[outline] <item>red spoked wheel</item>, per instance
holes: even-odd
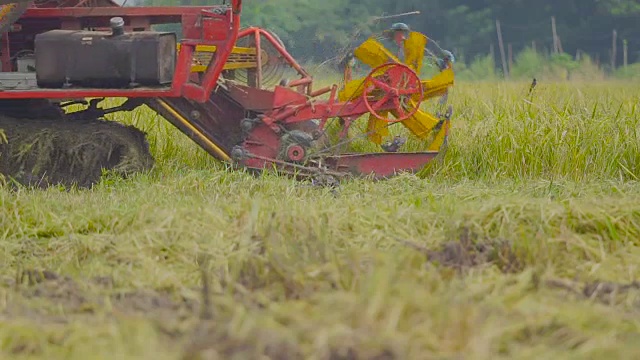
[[[404,64],[394,63],[388,63],[375,68],[371,71],[364,81],[364,102],[367,110],[377,118],[389,122],[397,122],[405,120],[414,115],[418,110],[424,96],[421,80],[413,70]],[[393,120],[379,114],[383,111],[389,111],[393,111],[397,117]],[[414,106],[410,101],[417,100]],[[390,101],[393,107],[389,106]]]

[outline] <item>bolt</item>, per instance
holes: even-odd
[[[242,160],[246,158],[247,157],[246,150],[239,146],[237,146],[233,148],[231,153],[231,157],[236,160]]]

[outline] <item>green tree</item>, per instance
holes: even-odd
[[[640,2],[635,0],[408,0],[395,2],[386,0],[353,0],[348,2],[335,0],[248,0],[244,2],[243,26],[255,25],[266,28],[278,34],[290,51],[301,60],[321,61],[337,56],[342,48],[354,46],[371,33],[381,31],[395,21],[404,21],[414,29],[426,34],[443,48],[456,51],[458,59],[464,54],[464,59],[470,61],[477,57],[483,58],[487,56],[492,43],[496,56],[498,48],[495,24],[496,19],[501,20],[504,42],[512,45],[515,54],[535,44],[538,50],[549,51],[552,47],[551,16],[556,18],[558,34],[565,52],[574,55],[578,49],[603,63],[609,62],[613,28],[617,30],[619,42],[617,58],[622,59],[622,39],[628,39],[630,61],[636,60],[634,54],[640,52],[640,23],[636,20],[640,12]],[[146,5],[212,5],[208,0],[140,0]],[[387,19],[375,22],[370,20],[374,17],[401,13],[420,10],[418,15]]]

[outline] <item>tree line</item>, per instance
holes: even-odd
[[[573,57],[587,56],[608,70],[615,58],[615,67],[622,66],[625,56],[629,63],[640,60],[640,23],[636,20],[640,13],[640,2],[635,0],[405,0],[396,2],[385,0],[246,0],[242,20],[244,26],[254,25],[266,28],[276,33],[295,57],[305,62],[322,62],[339,55],[341,51],[352,48],[369,35],[382,31],[395,22],[405,22],[414,29],[426,34],[443,48],[455,53],[457,60],[468,63],[492,53],[496,60],[496,69],[501,69],[502,52],[507,60],[524,50],[532,48],[543,54],[552,54],[558,50]],[[146,5],[211,5],[210,0],[140,0]],[[504,46],[500,47],[496,24],[498,21]],[[395,17],[391,15],[418,11],[419,14]],[[551,19],[555,19],[555,39]]]

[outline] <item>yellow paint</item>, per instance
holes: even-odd
[[[254,68],[257,66],[255,62],[237,63],[231,63],[227,62],[223,68],[225,70],[232,70],[241,69]],[[190,68],[192,72],[205,72],[208,66],[204,65],[194,65]]]
[[[390,62],[401,63],[401,61],[388,50],[384,46],[384,45],[374,38],[370,38],[364,42],[354,50],[354,56],[359,60],[370,67],[373,68],[383,65]]]
[[[419,109],[415,114],[401,122],[413,135],[420,139],[424,139],[428,137],[439,121],[436,117]],[[367,131],[368,137],[370,141],[376,144],[381,144],[384,137],[389,136],[388,124],[387,120],[379,119],[370,113],[369,117]],[[381,113],[381,115],[385,117],[389,114],[393,115],[396,118],[398,118],[397,112],[393,111]],[[416,106],[414,102],[412,106]]]
[[[354,50],[354,56],[364,64],[374,68],[390,63],[403,63],[380,42],[373,37],[364,42]],[[420,76],[424,59],[424,52],[429,39],[419,32],[410,32],[404,43],[405,64]],[[455,77],[453,69],[446,69],[430,79],[421,80],[423,91],[423,101],[444,95],[454,83]],[[428,138],[439,121],[436,117],[423,110],[419,109],[414,115],[400,122],[413,134],[420,139]],[[253,68],[257,67],[256,48],[234,47],[224,67],[225,70]],[[381,144],[384,138],[389,136],[388,122],[369,113],[367,131],[369,140],[376,144]],[[364,77],[347,82],[337,95],[339,101],[352,101],[364,95]],[[216,50],[216,46],[200,45],[196,47],[195,57],[196,62],[192,67],[192,71],[197,72],[206,71],[207,65]],[[429,148],[435,151],[442,145],[446,131],[444,127],[439,130]],[[391,116],[398,118],[394,110],[381,113],[384,118]],[[417,107],[418,96],[414,96],[410,104],[411,108]],[[211,142],[210,146],[224,156],[229,157]],[[373,74],[374,77],[381,75],[386,69],[382,69]],[[190,126],[186,120],[177,118],[188,126]],[[201,136],[197,131],[191,130]]]
[[[443,125],[434,138],[432,142],[428,148],[428,151],[437,151],[441,148],[444,143],[445,138],[448,130],[449,125],[448,121],[443,124]]]
[[[417,137],[420,139],[424,139],[430,134],[432,130],[439,121],[436,117],[428,113],[418,109],[418,111],[412,116],[402,121],[402,124],[408,129]]]
[[[389,63],[401,63],[401,61],[381,43],[374,38],[370,38],[355,49],[354,56],[363,63],[373,68]],[[404,43],[405,64],[420,76],[424,59],[424,52],[429,39],[419,32],[410,32]],[[401,122],[412,134],[420,139],[427,139],[432,133],[440,119],[418,108],[415,114]],[[454,84],[455,76],[452,69],[446,69],[430,79],[421,80],[423,92],[423,101],[445,95],[450,87]],[[375,144],[381,144],[384,138],[389,136],[388,122],[369,113],[367,131],[368,139]],[[341,101],[348,101],[363,96],[364,90],[364,78],[348,81],[339,92],[337,97]],[[446,132],[444,127],[438,131],[428,149],[436,152],[443,143]],[[415,109],[418,105],[419,96],[415,95],[410,102],[410,108]],[[385,118],[391,115],[394,119],[399,117],[395,111],[390,111],[380,114]],[[383,72],[378,72],[374,77],[379,75]]]
[[[423,64],[424,54],[428,40],[426,36],[418,32],[411,32],[408,37],[405,41],[404,44],[405,64],[411,68],[419,76],[420,76]]]
[[[389,136],[389,131],[388,126],[389,124],[386,120],[378,118],[372,114],[369,114],[369,117],[367,131],[368,137],[370,141],[378,145],[382,143],[384,137]],[[379,114],[384,117],[387,117],[389,113],[385,111]]]
[[[257,54],[256,49],[256,48],[235,47],[232,49],[232,53],[239,54],[244,54],[255,55]],[[195,51],[197,52],[214,53],[217,49],[217,47],[212,45],[197,45]],[[179,51],[181,46],[178,42],[177,46],[177,50]]]
[[[225,161],[231,161],[231,158],[219,147],[214,143],[207,138],[198,130],[186,119],[175,110],[168,104],[164,100],[158,99],[158,103],[164,108],[180,122],[187,127],[212,149],[216,154]]]
[[[257,48],[238,47],[234,47],[223,68],[225,70],[231,70],[253,68],[257,68],[257,60],[256,56],[257,52]],[[197,45],[194,54],[194,64],[191,69],[192,72],[206,72],[207,66],[218,47],[211,45]],[[178,52],[180,49],[182,44],[177,44]]]
[[[442,95],[444,91],[445,93],[454,83],[455,77],[454,73],[452,69],[446,69],[441,72],[429,80],[423,80],[422,82],[424,98],[427,99]]]
[[[10,3],[12,4],[9,4],[1,6],[0,11],[0,21],[2,21],[17,5],[14,3]]]

